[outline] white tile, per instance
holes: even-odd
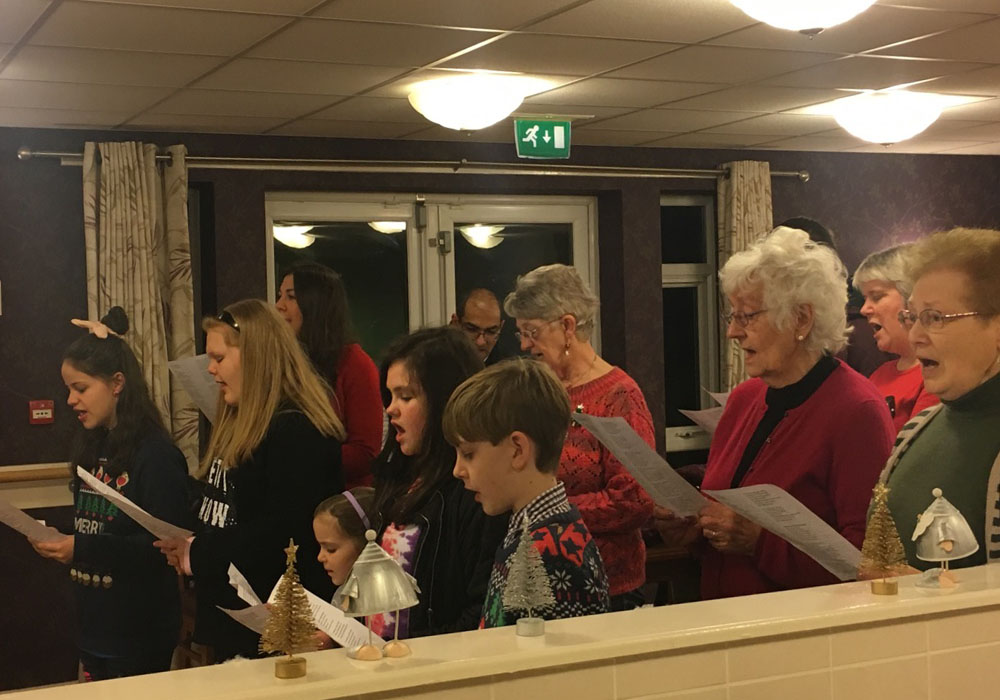
[[[926,700],[930,697],[928,685],[928,663],[926,655],[914,658],[893,660],[875,664],[837,668],[832,671],[833,700]]]
[[[130,116],[132,112],[85,111],[50,109],[32,109],[0,106],[0,125],[15,127],[104,128],[111,128],[120,124]]]
[[[466,74],[470,71],[462,69],[426,68],[410,71],[396,80],[367,92],[366,96],[379,97],[389,97],[406,98],[412,90],[413,86],[421,82],[454,76],[458,74]],[[539,73],[534,71],[530,76],[547,81],[551,90],[578,79],[573,76]]]
[[[675,653],[643,657],[637,660],[615,663],[615,682],[616,698],[622,700],[644,696],[724,684],[726,680],[726,658],[724,649],[717,649],[691,653]]]
[[[768,136],[774,138],[782,136],[796,136],[832,130],[838,128],[835,120],[831,116],[791,114],[770,114],[758,116],[732,123],[713,127],[703,130],[708,133],[731,134],[756,134]]]
[[[492,37],[494,33],[426,27],[333,20],[303,19],[248,52],[247,57],[321,61],[378,66],[421,66],[448,56]]]
[[[1000,642],[1000,609],[993,609],[961,614],[952,614],[927,621],[930,649],[935,650],[947,649],[990,642]],[[982,139],[987,141],[992,139]]]
[[[888,55],[945,59],[989,63],[1000,63],[1000,42],[996,41],[1000,33],[1000,19],[995,19],[956,29],[941,34],[895,46],[876,52]]]
[[[960,155],[971,155],[994,156],[1000,155],[1000,142],[989,143],[946,150],[941,153]]]
[[[13,43],[21,39],[23,34],[38,18],[50,3],[49,0],[4,0],[2,9],[3,17],[0,23],[0,43]]]
[[[425,120],[426,129],[421,130],[420,125],[414,124],[410,126],[411,131],[401,137],[410,140],[443,141],[451,141],[477,143],[510,143],[512,153],[514,149],[514,128],[511,120],[506,119],[492,126],[472,132],[459,131],[437,125]]]
[[[968,648],[931,654],[929,658],[930,672],[930,700],[997,700],[997,687],[992,675],[1000,655],[1000,644],[991,644],[985,646]]]
[[[314,16],[344,19],[355,19],[489,29],[513,29],[549,14],[564,6],[571,4],[571,0],[506,0],[502,2],[484,2],[465,0],[436,0],[432,2],[416,2],[409,0],[338,0],[321,8]]]
[[[1000,99],[991,99],[985,101],[967,104],[949,108],[944,110],[940,118],[942,120],[956,119],[963,120],[981,120],[1000,121]]]
[[[633,699],[636,700],[727,700],[727,689],[724,685],[716,687],[703,689],[682,691],[670,693],[656,694]]]
[[[397,691],[380,692],[361,696],[366,700],[491,700],[491,689],[488,677],[478,682],[468,682],[443,684],[429,687],[413,688]]]
[[[754,113],[716,111],[702,111],[674,109],[647,109],[601,121],[600,128],[615,129],[613,130],[630,129],[652,131],[658,130],[676,132],[692,131],[756,116]]]
[[[793,636],[770,641],[762,640],[754,643],[734,645],[728,649],[728,677],[730,682],[744,681],[826,668],[830,665],[830,638],[826,633],[808,636]]]
[[[721,88],[719,84],[602,78],[590,78],[534,96],[533,99],[550,103],[603,104],[626,107],[648,107],[686,98]]]
[[[785,139],[779,139],[759,145],[763,148],[779,150],[828,151],[840,151],[866,145],[866,143],[842,131],[833,131]]]
[[[658,58],[644,61],[609,73],[610,77],[733,83],[753,81],[826,62],[837,57],[828,54],[720,47],[703,45],[687,47]]]
[[[165,87],[182,87],[221,63],[221,57],[129,51],[120,51],[32,46],[24,46],[3,70],[2,77],[6,79],[99,84]]]
[[[572,136],[572,142],[579,145],[602,146],[634,146],[641,143],[656,141],[670,136],[679,135],[672,132],[628,130],[615,130],[588,127],[584,128],[574,129]]]
[[[1000,96],[1000,66],[991,66],[948,76],[924,83],[919,86],[921,90],[954,94],[973,95]]]
[[[946,61],[923,61],[871,56],[855,56],[829,63],[800,70],[766,80],[763,84],[793,87],[859,89],[882,89],[916,81],[964,72],[981,66],[975,64]]]
[[[671,103],[669,108],[676,108],[706,110],[730,110],[762,112],[778,112],[830,101],[843,97],[844,93],[833,90],[822,90],[751,85],[747,86],[724,89]]]
[[[729,700],[831,700],[831,679],[829,671],[817,673],[782,677],[748,683],[735,684],[729,685]]]
[[[156,113],[142,113],[131,120],[124,126],[162,131],[186,131],[212,133],[264,133],[284,122],[285,118],[268,118],[255,116],[183,115]]]
[[[272,14],[297,15],[308,10],[316,5],[316,0],[254,0],[99,0],[110,3],[140,5],[154,5],[168,7],[223,10]]]
[[[214,115],[250,115],[258,117],[293,117],[306,114],[327,106],[337,98],[333,96],[289,94],[274,95],[263,92],[250,92],[189,89],[174,94],[156,107],[156,111],[165,114]]]
[[[492,700],[524,700],[528,698],[572,698],[572,700],[609,700],[614,697],[613,667],[610,663],[606,665],[594,665],[519,674],[515,677],[501,676],[495,677]]]
[[[27,108],[46,108],[83,111],[137,111],[151,105],[171,93],[170,88],[132,87],[70,83],[56,83],[18,80],[0,80],[0,106]]]
[[[350,95],[370,88],[405,72],[406,68],[296,61],[253,59],[235,59],[198,82],[195,87],[210,89],[266,91],[279,93],[286,92],[305,94]]]
[[[407,99],[395,98],[353,97],[345,100],[335,105],[315,114],[310,118],[326,120],[392,122],[403,124],[408,123],[427,123],[426,119],[413,108]]]
[[[677,148],[710,148],[715,149],[748,148],[773,139],[773,137],[748,134],[724,134],[701,132],[695,132],[671,137],[655,141],[641,143],[643,146]]]
[[[905,4],[909,6],[959,11],[978,12],[993,14],[1000,12],[998,8],[995,0],[906,0]],[[901,4],[899,0],[879,0],[880,4]]]
[[[513,117],[532,116],[567,117],[574,121],[574,127],[580,124],[585,124],[597,119],[601,119],[619,115],[631,111],[630,107],[610,107],[581,104],[552,104],[541,101],[544,97],[539,97],[537,102],[533,99],[525,100],[522,104],[512,115]]]
[[[396,139],[413,132],[421,126],[410,123],[340,121],[311,118],[296,120],[269,131],[269,133],[283,135],[349,138],[385,139]]]
[[[831,637],[832,665],[837,666],[921,653],[927,651],[927,632],[925,622],[915,621],[900,624],[880,625],[832,632]]]

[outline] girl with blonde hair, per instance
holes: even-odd
[[[331,581],[317,561],[318,548],[312,533],[313,510],[326,497],[345,489],[339,449],[345,430],[330,405],[328,388],[315,372],[288,325],[270,305],[252,298],[228,306],[216,317],[203,320],[210,371],[220,389],[219,407],[213,433],[198,473],[203,490],[197,515],[202,528],[193,538],[161,541],[156,544],[178,570],[194,577],[198,601],[194,640],[213,646],[217,662],[237,655],[256,656],[258,636],[216,609],[245,607],[229,584],[228,569],[231,562],[244,575],[259,597],[265,600],[286,566],[284,549],[292,537],[299,547],[297,566],[303,586],[326,600],[333,594]]]

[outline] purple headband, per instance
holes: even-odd
[[[352,506],[361,520],[366,530],[371,529],[370,526],[369,520],[364,511],[355,497],[350,491],[344,491],[342,494]]]

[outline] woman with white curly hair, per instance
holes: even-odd
[[[733,390],[714,436],[702,488],[712,490],[772,483],[783,488],[859,548],[862,544],[871,490],[892,447],[895,433],[885,400],[868,380],[832,356],[845,344],[846,272],[831,249],[811,242],[804,231],[779,226],[749,249],[731,256],[719,275],[732,310],[724,314],[728,337],[742,347],[748,379]],[[682,520],[662,511],[657,513],[661,533],[671,540],[687,542],[702,552],[702,598],[716,598],[835,583],[835,577],[798,549],[714,501],[694,519]]]

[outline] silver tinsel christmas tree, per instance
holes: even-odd
[[[555,604],[555,598],[552,591],[551,584],[540,554],[533,545],[531,534],[525,522],[516,551],[512,557],[502,598],[504,609],[508,611],[527,611],[527,618],[533,618],[535,612]]]

